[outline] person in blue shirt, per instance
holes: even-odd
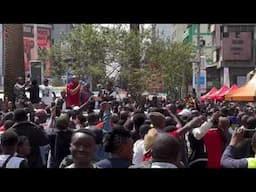
[[[235,130],[232,136],[230,143],[226,148],[222,156],[221,161],[221,166],[224,168],[256,168],[256,155],[255,157],[243,158],[238,158],[240,159],[235,158],[235,151],[236,147],[243,139],[246,131],[250,131],[247,129],[248,130],[242,129],[239,129]],[[256,150],[256,133],[255,131],[251,140],[251,145],[254,152],[255,154]]]
[[[96,163],[97,167],[102,168],[127,168],[131,165],[132,161],[133,147],[133,141],[129,131],[123,128],[117,128],[115,129],[114,129],[109,133],[106,136],[104,140],[105,152],[107,152],[111,153],[111,157],[106,159],[104,159]]]

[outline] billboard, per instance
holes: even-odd
[[[146,87],[148,92],[162,92],[163,90],[163,84],[162,69],[160,65],[154,64],[149,64],[148,67],[149,73],[150,71],[148,78],[146,82]]]
[[[223,50],[223,60],[238,61],[246,61],[251,60],[252,56],[252,33],[250,32],[228,32],[223,38],[222,44]]]
[[[205,93],[206,91],[207,83],[206,79],[207,81],[206,76],[206,70],[201,70],[200,75],[200,85],[201,93]],[[196,89],[197,89],[197,73],[194,69],[193,71],[193,88]]]
[[[24,25],[23,30],[24,53],[24,63],[26,75],[30,73],[30,61],[32,60],[39,59],[34,57],[36,57],[34,46],[35,45],[34,38],[34,26],[32,25]],[[37,27],[37,40],[38,50],[42,49],[40,50],[47,51],[51,46],[51,28],[43,27]],[[45,68],[44,75],[49,77],[51,74],[51,70],[50,72],[51,66],[49,59],[47,59],[43,62],[45,63]]]

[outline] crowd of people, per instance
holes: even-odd
[[[79,81],[79,77],[73,76],[72,80],[62,92],[60,97],[56,97],[48,79],[43,80],[43,85],[38,85],[36,81],[26,82],[20,76],[14,86],[14,98],[5,98],[1,105],[1,120],[0,124],[1,144],[0,167],[5,168],[256,168],[256,160],[255,156],[256,148],[256,108],[246,103],[231,103],[221,102],[215,103],[211,102],[199,103],[194,97],[189,97],[183,100],[175,101],[170,100],[160,101],[155,97],[150,101],[144,98],[140,99],[140,104],[131,97],[117,102],[112,95],[113,89],[110,83],[104,91],[100,91],[98,96],[91,93],[89,84]],[[26,97],[26,92],[30,92],[30,98]]]

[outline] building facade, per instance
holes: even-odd
[[[167,40],[165,39],[170,39],[170,40],[172,39],[173,29],[173,24],[156,24],[155,26],[156,30],[156,34],[162,39]]]
[[[255,68],[255,45],[254,41],[255,37],[255,24],[213,24],[210,28],[211,30],[213,46],[213,65],[215,66],[215,70],[219,77],[220,86],[225,84],[229,86],[229,85],[236,84],[240,87],[246,83],[246,76],[249,72]]]
[[[207,81],[212,78],[210,74],[207,74],[211,72],[210,68],[212,67],[212,39],[210,31],[209,24],[200,24],[200,39],[205,41],[205,45],[202,47],[201,52],[202,57],[201,60],[201,71],[200,79],[201,89],[201,93],[205,93],[209,88]],[[197,47],[197,43],[198,31],[197,33],[198,24],[187,24],[186,29],[183,34],[183,41],[185,41],[191,43],[195,46]],[[197,66],[194,62],[193,65],[193,88],[197,89],[196,88],[197,80]],[[215,78],[212,79],[215,80]]]

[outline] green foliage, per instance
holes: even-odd
[[[40,54],[42,57],[50,56],[52,65],[53,76],[60,77],[69,69],[78,75],[89,75],[95,83],[105,83],[110,79],[106,73],[106,66],[110,65],[114,62],[121,66],[119,73],[119,84],[130,91],[132,95],[138,95],[145,91],[145,82],[150,73],[146,68],[147,64],[161,64],[163,71],[163,77],[166,89],[170,92],[176,87],[181,87],[182,79],[184,75],[182,70],[185,69],[185,74],[186,82],[191,81],[191,61],[193,57],[193,48],[190,44],[184,43],[174,43],[169,40],[165,41],[153,35],[151,28],[142,30],[138,33],[138,31],[127,31],[123,25],[118,24],[111,28],[100,25],[84,24],[79,24],[75,26],[71,32],[62,38],[61,42],[55,43],[48,53]],[[73,58],[70,66],[67,58]]]

